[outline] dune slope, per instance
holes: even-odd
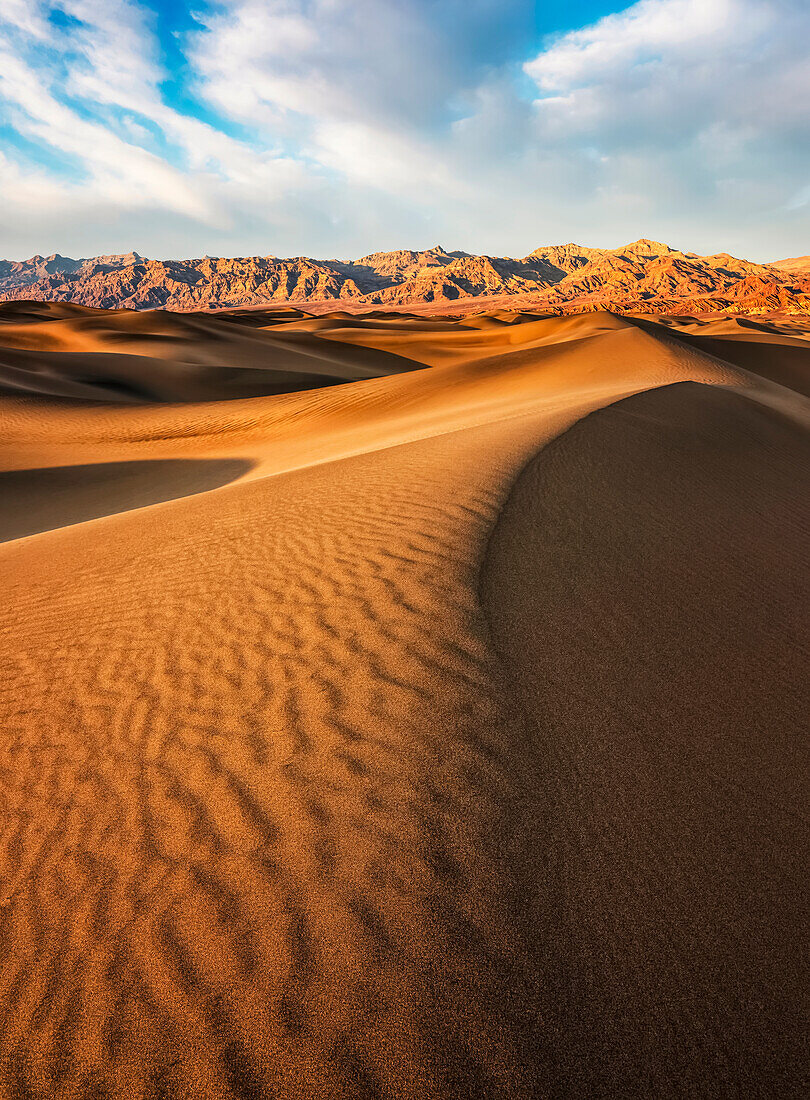
[[[799,1095],[807,1071],[804,951],[810,835],[806,819],[808,683],[808,528],[802,508],[810,497],[810,449],[805,428],[735,392],[686,383],[638,394],[589,416],[540,453],[522,473],[495,525],[483,578],[484,600],[498,650],[513,673],[531,725],[531,760],[537,775],[536,861],[526,881],[526,905],[543,949],[538,955],[540,1013],[554,1039],[541,1054],[554,1095]]]
[[[348,350],[322,339],[316,323],[296,324],[304,315],[294,310],[181,315],[158,311],[139,313],[126,310],[108,311],[55,303],[0,303],[0,394],[27,394],[91,401],[134,403],[208,401],[293,392],[414,369],[414,364],[391,353],[358,347]]]
[[[706,1012],[689,999],[690,982],[716,1009],[731,1052],[718,1079],[734,1090],[761,1083],[748,1058],[772,1033],[776,1001],[795,1019],[794,978],[779,968],[794,942],[790,916],[798,891],[779,812],[731,783],[759,790],[766,774],[787,807],[795,683],[777,657],[792,653],[782,623],[767,637],[766,599],[782,607],[796,562],[781,545],[762,576],[758,523],[787,546],[801,534],[784,504],[790,478],[770,503],[768,479],[795,465],[806,402],[795,392],[671,337],[604,314],[574,320],[495,315],[457,324],[371,318],[353,328],[336,315],[324,340],[348,361],[358,345],[428,367],[321,388],[235,400],[125,406],[20,396],[0,400],[0,469],[33,486],[62,476],[57,502],[40,513],[40,533],[0,544],[3,835],[1,843],[0,1094],[24,1096],[448,1098],[580,1095],[583,1082],[632,1095],[678,1095],[679,1050],[692,1043]],[[683,757],[694,774],[694,804],[673,767],[679,732],[663,723],[643,771],[638,744],[650,693],[629,691],[624,719],[609,716],[629,764],[616,793],[639,772],[651,804],[621,816],[607,795],[594,807],[579,792],[601,791],[607,775],[578,774],[575,706],[562,716],[555,758],[538,723],[541,691],[560,712],[566,697],[545,673],[541,642],[514,609],[524,590],[527,615],[547,588],[545,546],[536,549],[541,499],[523,502],[529,533],[514,535],[514,512],[546,454],[574,439],[572,492],[595,461],[606,487],[592,514],[618,500],[609,532],[620,547],[622,492],[638,497],[588,443],[599,419],[621,455],[626,443],[622,409],[664,394],[631,454],[646,464],[661,424],[675,468],[658,457],[648,473],[675,502],[685,549],[653,542],[651,601],[659,611],[677,562],[701,553],[719,581],[695,657],[711,655],[722,686],[731,667],[710,646],[724,625],[760,630],[727,656],[745,662],[749,720],[780,731],[771,744],[721,708],[731,689],[711,701],[689,655],[670,649],[650,704],[660,717],[673,690],[698,683],[711,753],[725,738],[736,754],[718,782],[683,697]],[[587,619],[580,632],[593,707],[627,674],[627,652],[615,638],[603,653]],[[717,909],[751,891],[740,945],[760,934],[772,947],[735,962],[728,945],[736,926]],[[701,416],[725,431],[727,464],[709,463],[693,487],[686,473],[707,447]],[[616,622],[600,604],[591,617],[601,632],[640,632],[641,607],[631,599]],[[793,1022],[773,1038],[773,1070],[794,1081]],[[737,1040],[742,993],[764,993],[753,1041]],[[662,506],[650,489],[637,522],[642,553],[659,530]],[[699,611],[679,589],[673,636],[690,640]],[[738,454],[766,480],[747,489],[730,472]],[[642,1009],[649,1010],[643,1047],[619,1049]],[[694,1064],[717,1073],[715,1032],[709,1032]],[[672,840],[675,886],[668,886],[661,838]],[[671,924],[676,962],[661,961],[664,924]],[[161,466],[159,494],[138,498],[150,479],[149,464]],[[718,882],[715,839],[729,843],[730,859]],[[588,853],[593,830],[610,845],[601,861]],[[668,394],[699,395],[671,414]],[[715,832],[688,840],[710,811]],[[577,539],[556,515],[564,551]],[[723,970],[706,962],[716,934]],[[127,463],[124,481],[97,466]],[[761,642],[762,680],[749,668]],[[751,510],[765,496],[771,509],[764,520]],[[399,351],[390,326],[407,326]],[[687,887],[692,909],[674,911]],[[628,912],[637,923],[615,934]]]

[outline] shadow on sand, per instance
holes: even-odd
[[[248,471],[253,463],[242,459],[173,460],[147,460],[33,469],[0,473],[0,498],[3,502],[0,518],[0,543],[113,514],[196,494],[228,484]]]

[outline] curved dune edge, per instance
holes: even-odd
[[[249,473],[251,464],[243,459],[165,459],[50,467],[30,470],[0,471],[0,497],[3,503],[0,513],[0,543],[50,531],[199,494],[233,482]]]
[[[8,964],[0,974],[0,1092],[24,1096],[241,1097],[534,1098],[547,1076],[552,1039],[538,987],[544,949],[527,885],[542,880],[544,864],[533,735],[495,652],[478,595],[478,577],[487,537],[518,473],[538,450],[590,411],[629,392],[693,376],[723,386],[750,384],[743,372],[623,326],[556,352],[527,348],[495,358],[304,394],[175,410],[58,411],[27,446],[64,464],[77,446],[85,461],[212,456],[251,458],[251,474],[223,488],[35,536],[0,547],[5,601],[0,606],[0,659],[4,665],[0,769],[9,825],[2,837],[0,936]],[[36,418],[22,410],[6,455],[14,462]]]
[[[805,813],[810,759],[805,733],[810,701],[806,672],[810,655],[807,502],[810,497],[810,448],[806,430],[740,392],[682,382],[637,394],[587,416],[539,453],[523,470],[498,516],[482,570],[481,591],[495,646],[510,671],[531,728],[523,764],[532,774],[534,861],[524,869],[525,919],[537,938],[537,1007],[547,1035],[538,1046],[536,1067],[549,1095],[799,1095],[806,1079],[807,969],[803,962],[810,834]]]
[[[2,928],[11,963],[0,976],[0,1081],[7,1092],[82,1097],[99,1084],[126,1096],[240,1097],[257,1095],[363,1097],[531,1096],[531,1030],[525,1019],[532,977],[514,919],[515,887],[504,851],[521,847],[520,776],[510,761],[521,726],[501,686],[475,593],[481,547],[508,486],[539,440],[569,424],[576,412],[567,409],[461,431],[46,534],[0,548],[8,602],[2,610],[4,668],[2,780],[12,809],[2,865],[7,888]]]
[[[0,524],[0,537],[21,537],[178,498],[229,481],[254,480],[500,421],[508,434],[508,421],[547,410],[592,406],[652,382],[689,374],[732,382],[740,380],[723,364],[669,349],[619,319],[606,317],[556,327],[529,322],[516,347],[493,356],[493,344],[485,344],[486,356],[448,364],[408,374],[273,397],[170,407],[68,407],[35,401],[0,404],[0,486],[4,494],[6,521]],[[449,333],[470,353],[466,331]],[[536,345],[557,330],[562,343]],[[598,335],[597,369],[593,369],[591,348]],[[137,317],[149,329],[162,325],[141,315]],[[437,335],[421,328],[417,333],[430,342]],[[104,318],[92,317],[95,332],[103,327]]]
[[[155,402],[182,403],[243,399],[323,387],[351,380],[389,375],[414,369],[415,363],[389,352],[361,347],[345,348],[320,338],[319,323],[299,321],[297,311],[265,311],[246,316],[234,313],[180,315],[155,310],[138,313],[55,306],[52,310],[17,310],[9,303],[0,303],[0,397],[30,394],[74,405],[80,410],[89,403],[122,403],[126,405]]]

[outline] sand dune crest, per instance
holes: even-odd
[[[567,320],[514,314],[455,322],[385,316],[310,324],[306,317],[182,319],[69,311],[33,312],[69,340],[83,339],[87,372],[120,340],[121,376],[149,345],[152,372],[184,387],[177,365],[202,348],[244,368],[245,340],[302,367],[295,392],[203,401],[195,365],[183,401],[126,405],[17,395],[0,399],[0,475],[16,493],[2,547],[0,780],[4,800],[0,846],[0,1093],[14,1097],[397,1098],[674,1095],[689,1078],[683,1051],[719,1092],[761,1094],[769,1072],[791,1092],[799,1073],[795,914],[802,899],[799,708],[806,434],[777,407],[808,408],[802,396],[768,379],[771,344],[801,349],[805,336],[757,331],[745,369],[674,333],[604,314]],[[46,342],[28,308],[9,324],[16,342]],[[342,384],[307,389],[314,360],[332,365]]]

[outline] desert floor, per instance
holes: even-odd
[[[69,305],[0,305],[0,778],[0,1096],[11,1098],[317,1098],[796,1097],[807,1094],[807,790],[810,321],[797,319],[554,317],[504,311],[456,318],[256,310],[206,315],[93,311]]]

